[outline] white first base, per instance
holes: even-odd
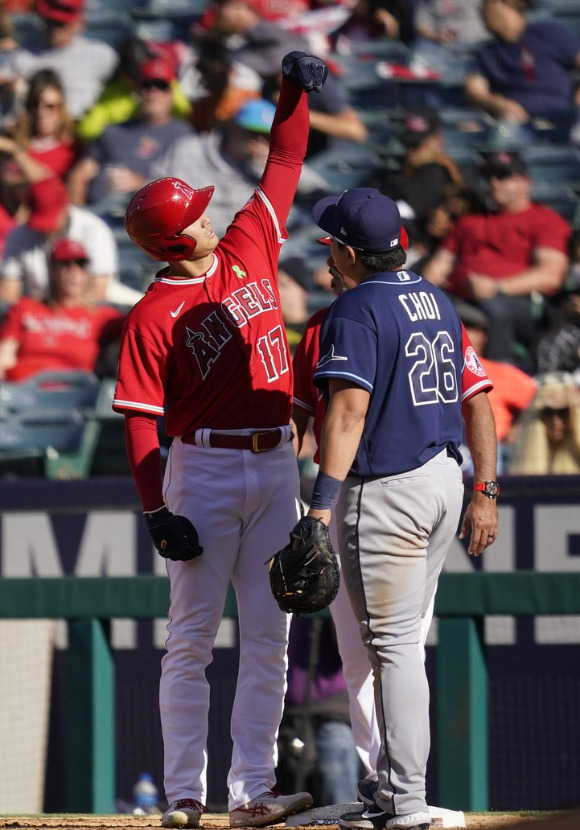
[[[360,810],[362,806],[361,802],[355,802],[314,808],[286,817],[286,827],[296,827],[318,825],[333,825],[337,824],[339,817],[345,813]],[[465,817],[463,811],[456,811],[438,807],[429,807],[431,818],[431,827],[454,828],[466,828]]]

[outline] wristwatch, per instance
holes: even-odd
[[[496,481],[487,481],[475,483],[473,488],[474,492],[482,492],[486,497],[491,498],[496,498],[500,493],[500,484]]]

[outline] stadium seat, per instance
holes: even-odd
[[[115,379],[107,378],[100,382],[97,398],[92,409],[84,411],[84,427],[81,439],[78,444],[67,451],[49,453],[45,463],[44,473],[47,478],[56,479],[82,478],[91,475],[130,474],[124,443],[124,417],[113,411],[112,406],[115,384]]]
[[[85,427],[84,417],[76,410],[54,409],[38,409],[13,413],[4,412],[0,417],[0,475],[45,475],[45,462],[51,455],[76,450],[80,445]]]
[[[79,371],[51,371],[39,373],[22,382],[5,381],[0,383],[0,411],[11,413],[19,413],[34,409],[70,410],[94,407],[97,398],[100,383],[98,378],[91,372]]]
[[[521,148],[521,154],[525,159],[532,178],[535,184],[545,184],[553,186],[558,184],[562,184],[575,190],[580,188],[580,150],[569,146],[548,144],[546,145],[529,145]]]

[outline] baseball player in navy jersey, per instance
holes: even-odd
[[[337,597],[329,607],[335,627],[338,645],[349,695],[350,717],[355,745],[367,778],[358,784],[359,798],[371,804],[376,790],[376,767],[380,746],[380,742],[375,709],[371,666],[368,655],[360,636],[359,627],[352,609],[344,580],[341,581]],[[317,311],[309,320],[293,357],[294,379],[294,396],[292,420],[295,426],[299,451],[303,437],[311,420],[317,447],[314,460],[318,464],[321,427],[324,419],[325,409],[322,393],[314,384],[313,377],[320,354],[319,345],[320,331],[329,308],[324,308]],[[461,379],[463,396],[468,396],[472,387],[483,388],[483,370],[478,360],[467,360]],[[354,284],[351,280],[347,283],[330,256],[327,262],[331,276],[331,288],[337,297]],[[435,597],[434,592],[421,621],[419,644],[424,660],[426,639],[432,621]],[[331,539],[340,557],[340,551],[336,534],[336,518],[333,512],[329,526]],[[408,240],[403,227],[400,244],[407,250]],[[317,240],[320,244],[331,245],[331,237],[324,237]],[[440,811],[439,808],[430,808],[431,812]],[[467,346],[469,356],[474,351]],[[486,388],[493,388],[489,380]]]
[[[443,563],[459,524],[464,489],[459,463],[464,418],[475,469],[474,494],[464,516],[459,536],[469,538],[468,553],[479,556],[497,535],[496,429],[486,393],[491,386],[450,302],[440,290],[406,269],[400,215],[394,202],[373,188],[356,188],[318,202],[313,212],[316,223],[331,237],[330,253],[337,268],[356,287],[337,298],[323,321],[314,383],[322,390],[327,406],[320,439],[320,463],[308,515],[329,524],[334,500],[343,576],[373,669],[375,685],[375,701],[381,744],[377,765],[378,785],[361,811],[342,815],[339,825],[356,830],[426,830],[431,822],[424,785],[430,741],[428,685],[420,646],[422,621],[434,594]]]
[[[259,187],[237,215],[220,242],[206,213],[214,188],[192,189],[182,180],[167,178],[150,183],[132,198],[126,214],[126,229],[133,241],[158,260],[169,262],[128,316],[122,339],[114,408],[125,414],[127,451],[149,531],[159,553],[166,558],[171,592],[167,640],[160,685],[160,708],[164,747],[165,791],[169,806],[162,819],[165,827],[197,827],[205,809],[209,691],[206,675],[230,580],[236,592],[240,638],[239,670],[231,721],[233,752],[227,781],[230,825],[236,827],[269,825],[312,805],[311,794],[283,795],[275,793],[276,737],[283,710],[289,617],[279,609],[271,593],[265,562],[271,549],[285,545],[286,527],[298,518],[299,483],[291,432],[292,371],[276,280],[279,253],[306,150],[310,121],[305,91],[320,91],[328,71],[323,61],[296,51],[282,61],[283,83],[271,132],[269,157]],[[167,433],[173,437],[163,481],[156,421],[163,414]]]

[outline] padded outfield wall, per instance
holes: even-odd
[[[529,618],[489,617],[485,620],[485,649],[489,675],[489,807],[493,810],[548,809],[571,806],[579,801],[580,753],[580,618],[571,615]],[[142,520],[134,486],[129,479],[98,479],[69,482],[0,481],[0,572],[3,577],[128,576],[139,574],[164,574],[164,561],[154,552]],[[487,572],[539,571],[568,573],[580,571],[580,476],[540,478],[503,478],[500,504],[500,540],[477,561],[468,556],[457,539],[447,560],[446,571],[464,573],[481,569]],[[116,689],[116,795],[121,801],[129,799],[133,784],[141,771],[150,771],[160,786],[162,781],[162,750],[157,704],[157,688],[165,631],[165,619],[150,621],[112,620],[110,633],[115,655]],[[219,809],[225,805],[225,780],[230,750],[228,710],[233,696],[237,658],[236,625],[233,619],[224,619],[214,661],[207,672],[212,684],[210,735],[209,803]],[[46,813],[65,810],[66,747],[62,739],[67,715],[67,630],[64,623],[57,623],[49,706],[44,805]],[[437,619],[430,632],[427,663],[432,686],[433,710],[437,704]],[[430,803],[439,803],[436,764],[431,763],[428,782]],[[432,759],[437,755],[437,724],[434,718]]]

